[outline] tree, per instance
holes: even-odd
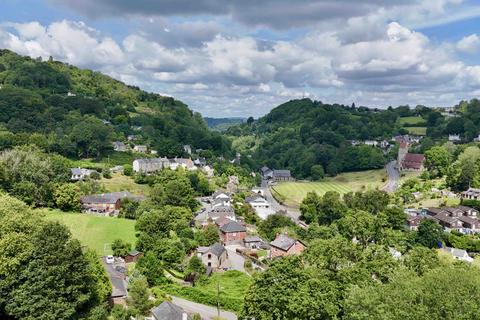
[[[274,214],[268,216],[266,220],[261,221],[258,225],[258,231],[262,237],[271,241],[275,238],[276,234],[286,227],[291,227],[295,226],[292,220],[285,216],[280,214]]]
[[[375,234],[375,217],[367,212],[359,210],[352,210],[346,215],[337,221],[338,226],[340,233],[344,235],[348,239],[356,239],[361,244],[366,247],[373,239]]]
[[[137,211],[140,205],[138,201],[129,198],[125,198],[121,200],[120,216],[125,218],[128,219],[136,219],[137,217]]]
[[[310,170],[311,174],[312,180],[317,181],[321,180],[325,177],[325,173],[323,167],[324,166],[318,165],[313,165]]]
[[[443,228],[439,224],[434,221],[430,219],[423,219],[420,223],[418,229],[416,239],[417,243],[429,248],[434,248],[438,246],[442,241],[444,237],[443,232]]]
[[[321,198],[316,192],[308,192],[306,196],[302,201],[302,202],[300,206],[301,218],[307,223],[318,222],[319,216],[320,204],[322,199]]]
[[[324,195],[321,200],[318,208],[319,216],[319,224],[329,224],[338,219],[342,217],[342,216],[346,210],[346,206],[341,199],[339,193],[334,191],[327,191]]]
[[[449,167],[451,163],[451,159],[450,154],[446,148],[442,146],[435,146],[425,152],[425,166],[429,171],[432,177],[436,178],[437,177],[441,177],[447,174]]]
[[[186,268],[184,273],[186,278],[190,280],[193,284],[193,286],[195,282],[200,276],[204,275],[206,270],[204,265],[201,259],[194,255],[189,261],[187,268]]]
[[[152,302],[149,299],[150,294],[148,288],[148,284],[146,278],[142,276],[139,276],[132,279],[129,284],[129,296],[128,303],[137,315],[147,315],[152,306]]]
[[[438,267],[440,261],[436,252],[432,249],[427,248],[420,246],[416,246],[407,253],[404,257],[404,263],[406,267],[413,271],[418,275],[421,276],[427,272],[437,267]]]
[[[166,282],[167,280],[164,274],[164,270],[162,261],[156,257],[156,255],[152,252],[148,252],[143,256],[142,256],[138,262],[136,267],[141,273],[141,274],[145,276],[150,286],[160,285]]]
[[[54,192],[54,197],[55,203],[57,207],[64,211],[76,211],[80,209],[80,190],[78,186],[71,183],[67,183],[57,186]]]
[[[124,257],[128,255],[128,254],[131,250],[131,244],[122,240],[123,239],[117,238],[112,242],[111,247],[114,256],[120,257]]]

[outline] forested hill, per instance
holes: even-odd
[[[126,141],[128,135],[135,135],[137,144],[147,144],[162,155],[173,156],[181,155],[185,143],[195,148],[212,150],[215,154],[228,154],[230,149],[228,141],[218,133],[210,131],[200,114],[192,112],[183,102],[174,99],[143,91],[136,87],[130,86],[98,72],[80,69],[76,67],[52,60],[46,61],[20,56],[8,50],[0,50],[0,148],[3,149],[14,145],[32,142],[46,149],[71,157],[86,157],[99,156],[112,150],[112,141]]]
[[[351,140],[361,142],[367,140],[390,140],[393,135],[409,133],[410,129],[423,129],[429,138],[424,139],[425,143],[442,137],[446,134],[456,131],[463,133],[458,122],[465,122],[464,117],[460,114],[455,118],[448,119],[441,114],[440,110],[419,106],[412,108],[405,106],[380,110],[335,104],[331,105],[308,99],[301,99],[287,102],[275,108],[269,113],[255,122],[249,122],[229,128],[226,133],[233,137],[233,146],[244,154],[249,154],[259,167],[265,164],[275,168],[290,168],[297,178],[321,178],[324,173],[334,175],[339,172],[380,168],[390,159],[379,148],[363,145],[353,146]],[[479,104],[475,99],[470,104]],[[452,120],[457,124],[452,128]],[[407,122],[415,120],[413,124]]]

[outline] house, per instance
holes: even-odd
[[[459,134],[449,134],[448,141],[455,142],[460,142],[461,140],[461,138]]]
[[[293,239],[283,233],[279,233],[276,237],[270,244],[271,248],[270,254],[271,258],[286,256],[295,254],[299,254],[304,251],[306,247],[305,244],[298,240]]]
[[[478,220],[478,211],[472,208],[464,206],[459,206],[455,207],[431,208],[426,208],[422,210],[422,215],[427,215],[444,227],[447,231],[454,230],[458,231],[462,233],[476,233],[480,232],[480,220]]]
[[[424,164],[425,158],[423,154],[414,154],[408,152],[408,142],[402,141],[399,148],[397,162],[397,166],[400,171],[424,171]]]
[[[165,168],[169,168],[170,166],[170,161],[166,158],[147,158],[143,159],[137,159],[133,161],[133,171],[138,173],[149,174],[159,171]]]
[[[136,250],[132,250],[124,257],[123,258],[125,262],[126,263],[128,263],[137,262],[143,255],[144,254]]]
[[[256,194],[260,195],[260,196],[264,197],[265,193],[265,189],[260,187],[253,187],[251,191]]]
[[[209,247],[197,247],[197,255],[202,261],[205,266],[214,269],[214,270],[222,268],[227,260],[228,256],[227,250],[219,243],[215,243]]]
[[[126,304],[127,290],[127,283],[126,281],[127,269],[124,262],[120,259],[115,259],[113,263],[107,263],[106,257],[102,257],[102,263],[111,283],[112,287],[112,291],[109,298],[111,304],[119,304],[124,305]]]
[[[124,152],[128,151],[128,147],[123,142],[119,141],[116,141],[112,142],[112,143],[114,151],[123,152]]]
[[[156,307],[151,310],[151,317],[148,317],[148,320],[186,320],[190,319],[187,313],[180,307],[176,305],[169,301],[163,301],[160,305]]]
[[[271,179],[273,176],[273,170],[272,170],[266,166],[263,166],[260,170],[261,174],[264,179]]]
[[[414,231],[418,230],[418,227],[423,219],[425,219],[428,217],[421,215],[417,215],[419,216],[409,216],[407,219],[407,225],[409,229],[410,230]]]
[[[480,189],[474,188],[469,188],[468,190],[461,193],[460,196],[462,199],[473,200],[480,200]]]
[[[245,247],[251,249],[260,249],[263,245],[264,247],[264,241],[258,236],[246,236],[244,240],[243,241]]]
[[[134,195],[127,191],[122,191],[120,192],[116,192],[110,193],[89,195],[81,197],[81,202],[83,209],[87,212],[99,213],[106,215],[117,214],[121,206],[121,200],[127,198],[137,201],[143,200],[143,197]]]
[[[451,254],[454,259],[471,263],[474,259],[468,255],[468,253],[464,250],[455,248],[447,247],[443,250]]]
[[[217,206],[231,206],[231,198],[232,194],[228,192],[219,190],[217,190],[212,196],[212,203],[214,207]]]
[[[365,145],[377,147],[379,143],[377,142],[379,141],[373,140],[365,140],[364,143]]]
[[[190,155],[192,154],[192,149],[190,145],[184,145],[183,148],[184,152]]]
[[[273,170],[273,179],[275,182],[288,181],[293,181],[294,179],[291,175],[291,174],[290,170]]]
[[[146,153],[148,149],[146,145],[135,145],[134,148],[133,148],[135,152],[144,153]]]
[[[175,158],[174,160],[177,165],[176,167],[180,166],[186,170],[193,171],[193,170],[197,170],[197,168],[194,163],[190,158]],[[175,167],[175,169],[171,168],[173,170],[177,169]]]
[[[205,226],[212,222],[215,222],[220,219],[226,218],[232,221],[236,221],[236,216],[234,210],[231,206],[216,206],[209,210],[205,210],[197,215],[194,219],[196,225]]]
[[[71,177],[70,179],[74,181],[85,180],[83,179],[89,178],[92,173],[97,172],[96,170],[87,169],[81,168],[71,168]]]
[[[223,244],[230,244],[236,242],[243,242],[246,236],[246,229],[244,226],[239,223],[235,221],[231,221],[224,224],[219,228],[220,232],[220,238]]]
[[[258,194],[254,194],[254,195],[247,197],[246,196],[245,202],[251,205],[253,209],[262,208],[268,208],[270,207],[270,203],[264,198],[260,195]]]

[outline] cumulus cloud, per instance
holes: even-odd
[[[432,42],[424,34],[410,29],[396,22],[384,23],[379,16],[363,19],[351,18],[345,26],[336,30],[314,30],[294,40],[259,40],[251,36],[227,35],[214,32],[195,45],[156,41],[147,33],[135,32],[118,41],[106,36],[82,22],[60,21],[44,26],[36,22],[0,26],[0,46],[34,57],[52,57],[69,63],[102,71],[130,84],[138,85],[148,90],[167,93],[184,100],[197,110],[209,116],[250,115],[258,116],[287,99],[306,96],[328,102],[350,103],[354,100],[358,105],[383,106],[410,103],[434,104],[441,103],[450,104],[480,89],[480,66],[469,66],[458,60],[451,45]],[[355,37],[355,27],[364,24],[375,26],[375,34]],[[164,25],[165,33],[174,32],[176,25]]]
[[[476,35],[478,34],[472,34],[470,35],[465,37],[458,41],[456,46],[458,50],[465,53],[472,54],[477,53],[480,49],[480,38]]]

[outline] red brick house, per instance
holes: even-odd
[[[243,242],[247,234],[246,229],[244,226],[235,221],[231,221],[227,223],[226,223],[221,226],[220,227],[220,238],[223,243],[226,244],[234,242]]]
[[[282,233],[283,234],[277,234],[275,240],[270,243],[271,247],[271,251],[270,254],[271,258],[286,256],[295,254],[299,254],[304,251],[306,247],[305,244],[298,240],[293,239]]]

